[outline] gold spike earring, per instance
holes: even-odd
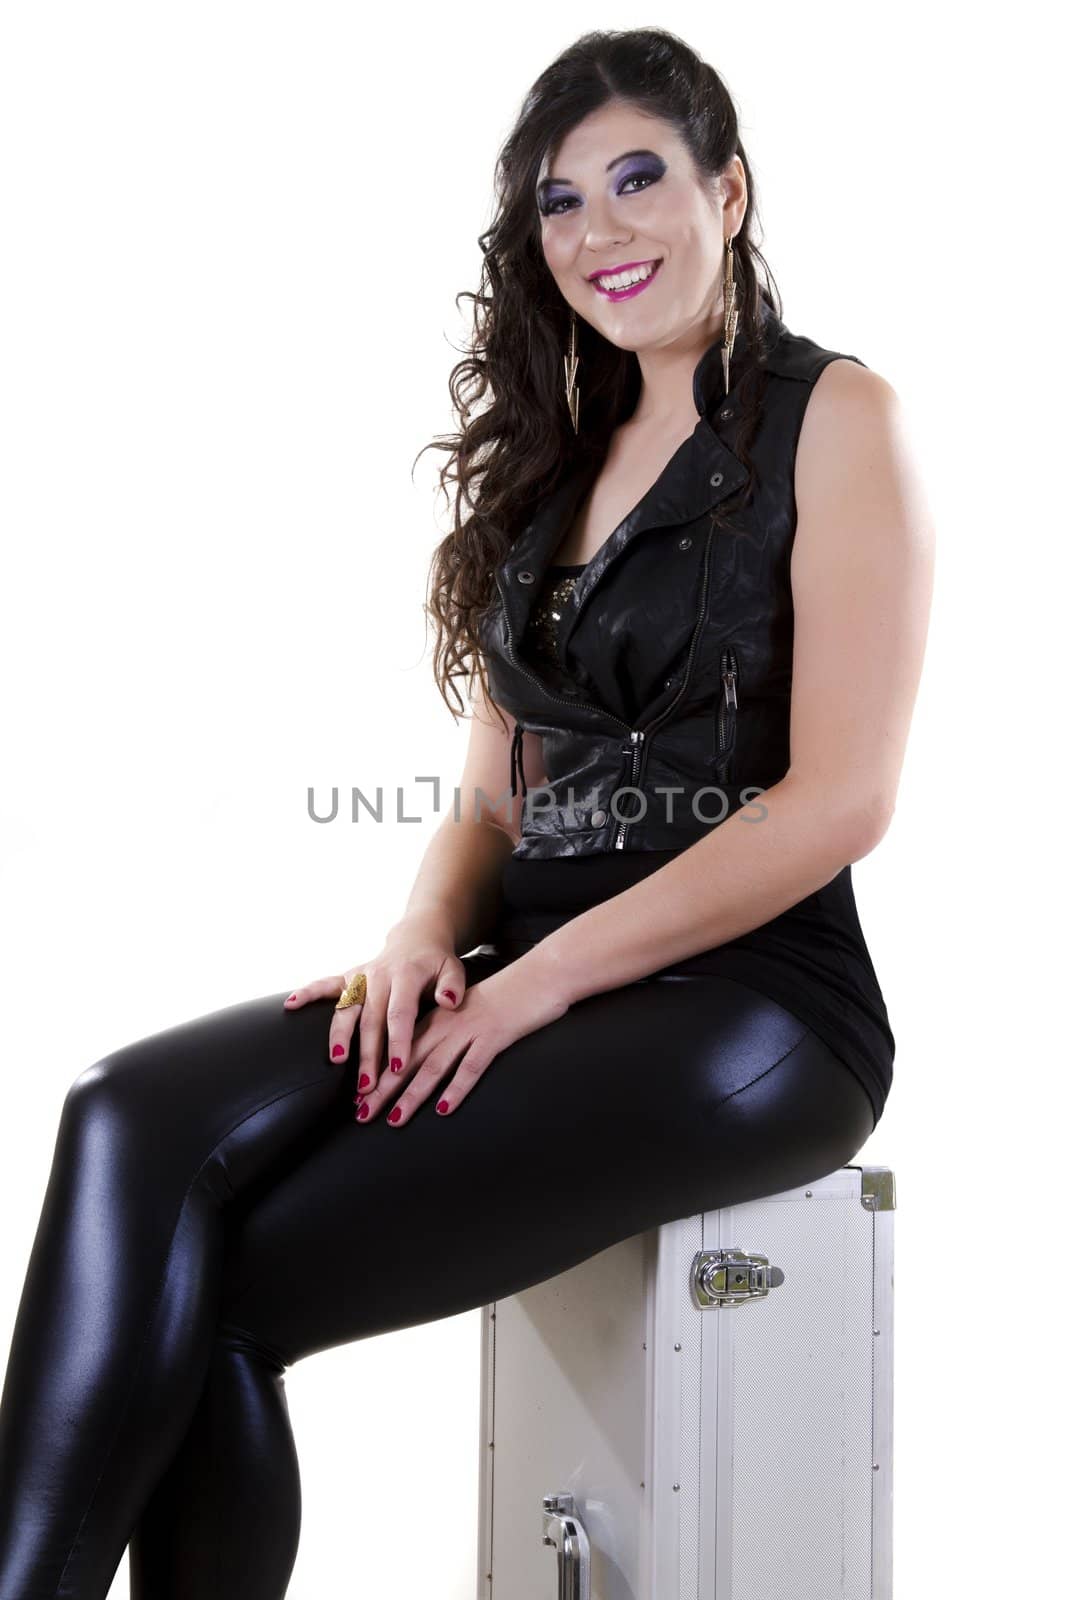
[[[732,236],[727,236],[723,291],[724,315],[724,340],[722,351],[724,382],[724,394],[729,388],[729,363],[734,344],[738,317],[736,298],[736,286],[733,274],[734,261],[732,243]]]
[[[568,407],[574,431],[578,432],[579,392],[576,381],[578,360],[576,315],[572,307],[570,323],[570,344],[569,351],[564,357],[565,392]]]

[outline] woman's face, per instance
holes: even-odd
[[[538,179],[537,198],[545,260],[566,302],[615,346],[632,351],[669,345],[695,327],[707,335],[720,317],[725,238],[738,232],[746,204],[743,166],[737,156],[714,185],[697,170],[680,136],[665,121],[615,100],[588,116],[565,136],[553,160],[544,162]],[[642,283],[619,284],[611,293],[612,270],[632,266],[650,276]],[[609,282],[598,287],[591,275],[602,274]]]

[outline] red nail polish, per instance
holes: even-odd
[[[296,999],[295,991],[287,997],[287,1003],[292,1001]]]
[[[368,1074],[362,1073],[358,1080],[358,1087],[361,1089],[368,1087],[370,1084],[370,1078]]]
[[[333,1046],[332,1055],[335,1058],[344,1055],[344,1045],[338,1043]]]
[[[395,1073],[399,1073],[402,1069],[402,1062],[400,1058],[394,1057],[391,1062],[391,1070]]]
[[[439,1113],[445,1113],[448,1109],[448,1100],[442,1099],[437,1102],[436,1109]]]
[[[443,996],[451,1001],[456,1002],[456,993],[450,989],[443,990]]]
[[[390,1112],[387,1119],[391,1124],[395,1124],[399,1122],[401,1118],[401,1111],[399,1107],[394,1107]]]
[[[369,1117],[369,1105],[365,1102],[361,1104],[357,1113],[357,1118],[360,1120],[365,1120],[368,1115]]]
[[[364,1097],[362,1094],[358,1093],[354,1095],[353,1100],[354,1105],[358,1108],[363,1103]]]

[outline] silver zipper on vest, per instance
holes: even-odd
[[[738,668],[737,658],[734,650],[730,645],[723,649],[720,659],[720,671],[722,686],[722,692],[717,722],[717,731],[718,735],[717,752],[721,753],[725,750],[727,742],[727,712],[736,715],[738,708],[737,686]]]
[[[638,788],[638,775],[641,767],[645,744],[645,732],[638,730],[630,730],[631,747],[628,753],[632,761],[629,787]],[[613,849],[624,849],[628,821],[616,819]]]

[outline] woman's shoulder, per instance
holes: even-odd
[[[887,428],[899,409],[898,396],[887,379],[856,355],[794,332],[780,322],[776,339],[765,358],[765,365],[779,383],[779,408],[794,416],[810,449],[812,439],[825,442],[832,450],[835,441],[861,434],[867,429]]]
[[[772,344],[765,355],[763,363],[770,372],[781,378],[799,381],[810,386],[858,397],[873,395],[888,387],[885,380],[856,354],[816,340],[809,336],[795,333],[783,322],[777,322]]]
[[[877,530],[895,517],[903,525],[919,527],[923,523],[922,494],[909,422],[899,395],[886,378],[865,365],[839,359],[826,364],[809,392],[798,440],[796,456],[796,491],[811,506],[821,506],[820,521],[829,522],[839,506],[849,531],[864,525]]]
[[[837,357],[822,365],[813,382],[804,417],[804,430],[808,436],[816,435],[831,447],[834,440],[854,436],[860,440],[877,428],[887,428],[899,415],[899,397],[887,379],[875,370],[852,359]]]

